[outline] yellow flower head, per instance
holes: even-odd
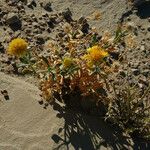
[[[65,57],[63,60],[63,67],[65,68],[69,68],[72,64],[73,66],[73,59],[68,57]]]
[[[23,39],[19,38],[17,38],[13,40],[9,43],[8,52],[8,54],[18,56],[22,56],[24,53],[25,55],[25,53],[27,50],[27,46],[28,46],[27,42]]]
[[[92,47],[87,49],[88,54],[84,56],[84,60],[85,59],[94,63],[97,62],[101,61],[103,58],[108,56],[108,52],[104,51],[105,50],[98,46],[94,46]]]

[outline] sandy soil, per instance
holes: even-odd
[[[130,149],[137,149],[136,141],[133,141],[121,135],[119,131],[108,126],[100,120],[94,117],[88,117],[74,112],[66,111],[57,104],[53,105],[54,111],[50,106],[48,109],[44,109],[38,104],[38,100],[40,100],[38,88],[34,85],[27,82],[23,79],[18,79],[18,77],[12,77],[3,73],[0,73],[0,91],[8,90],[9,100],[5,99],[3,94],[0,94],[0,150],[51,150],[55,149],[66,150],[72,149],[79,150],[110,149],[118,150],[123,149],[129,150]],[[101,16],[99,20],[89,20],[90,26],[96,26],[98,31],[101,33],[104,31],[108,30],[112,33],[116,28],[117,24],[125,13],[130,10],[125,0],[51,0],[53,11],[62,11],[69,7],[73,14],[73,18],[77,19],[82,16],[89,17],[96,11],[100,12]],[[131,20],[134,24],[136,29],[139,25],[138,34],[136,37],[139,47],[130,51],[129,59],[132,67],[139,67],[142,71],[140,73],[147,83],[149,79],[149,72],[147,77],[145,80],[144,71],[150,69],[149,63],[149,40],[150,32],[146,32],[149,26],[149,20],[147,15],[142,16],[139,11],[138,15],[134,13],[125,17],[125,20]],[[33,14],[37,17],[41,16],[41,14],[47,12],[42,8],[40,7],[39,2],[47,2],[50,0],[37,0],[37,7],[31,9],[25,6],[26,14],[27,16]],[[6,47],[11,37],[9,34],[10,30],[9,26],[0,26],[0,42]],[[10,9],[6,4],[4,0],[0,0],[0,6],[7,9],[11,12],[15,11],[15,8]],[[143,150],[146,149],[144,142],[140,148]],[[5,56],[0,54],[0,60]],[[50,36],[52,33],[47,33],[46,36]],[[24,31],[18,31],[23,35]],[[145,46],[141,48],[141,43]],[[138,81],[138,76],[135,81]],[[139,63],[137,66],[133,65]],[[43,36],[45,35],[44,31]]]
[[[96,149],[96,143],[93,143],[97,140],[97,144],[99,148],[104,149],[107,147],[110,149],[119,147],[129,147],[129,143],[125,138],[114,131],[109,127],[105,125],[102,121],[96,121],[97,119],[93,117],[88,117],[86,116],[64,111],[58,104],[54,105],[55,112],[51,107],[47,109],[43,109],[36,101],[41,99],[38,95],[39,91],[36,87],[30,84],[15,78],[9,76],[2,73],[0,73],[0,89],[2,90],[7,89],[9,97],[9,100],[5,100],[1,94],[0,99],[0,149],[13,150],[42,150],[63,149],[75,149],[80,148],[84,150],[89,150]],[[116,136],[121,137],[117,141],[115,136]],[[106,142],[109,141],[109,143]]]

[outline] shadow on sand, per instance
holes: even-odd
[[[137,10],[137,17],[138,15],[141,19],[145,19],[150,17],[150,1],[148,1],[138,6],[137,8],[138,12]]]
[[[63,118],[64,120],[64,125],[58,129],[58,132],[52,135],[52,139],[56,144],[57,146],[53,149],[56,150],[68,150],[72,149],[77,150],[92,150],[107,149],[109,146],[109,149],[118,150],[127,150],[131,149],[142,150],[148,149],[150,148],[148,144],[146,143],[141,141],[137,141],[135,144],[128,136],[123,136],[122,132],[118,128],[116,129],[113,127],[107,124],[103,121],[94,116],[87,116],[78,112],[72,111],[65,108],[64,108],[57,103],[55,102],[53,105],[53,109],[58,112],[57,117],[59,118]]]
[[[135,9],[134,6],[132,9],[127,11],[128,12],[123,13],[120,19],[119,18],[119,23],[123,23],[125,19],[126,18],[133,14],[133,10],[136,9],[137,10],[136,14],[139,18],[144,19],[146,19],[150,17],[150,1],[146,1],[148,2],[145,2],[141,4],[138,6],[137,5]]]

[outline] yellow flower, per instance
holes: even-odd
[[[27,46],[28,46],[27,42],[23,39],[19,38],[15,38],[17,39],[12,40],[9,45],[8,50],[8,54],[18,56],[22,56],[24,53],[25,55],[25,53],[27,50]]]
[[[73,59],[68,57],[65,57],[63,60],[63,67],[65,68],[69,68],[72,64],[73,66]]]
[[[85,59],[90,62],[87,64],[90,64],[91,67],[91,63],[92,64],[96,63],[102,60],[103,58],[108,56],[108,52],[105,51],[105,50],[98,46],[94,46],[92,47],[87,49],[88,54],[84,55],[83,58],[84,59]]]

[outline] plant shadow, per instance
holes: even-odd
[[[110,149],[118,150],[122,149],[127,150],[134,147],[133,146],[130,138],[124,135],[123,134],[119,128],[113,127],[104,122],[102,119],[99,119],[95,116],[88,116],[80,112],[74,111],[67,109],[66,108],[59,105],[58,103],[54,102],[52,105],[54,110],[58,112],[57,117],[59,118],[63,118],[64,120],[64,125],[58,129],[58,132],[52,135],[52,139],[55,143],[57,145],[54,149],[54,150],[65,149],[63,150],[68,150],[73,147],[73,149],[78,150],[95,150],[111,148]]]

